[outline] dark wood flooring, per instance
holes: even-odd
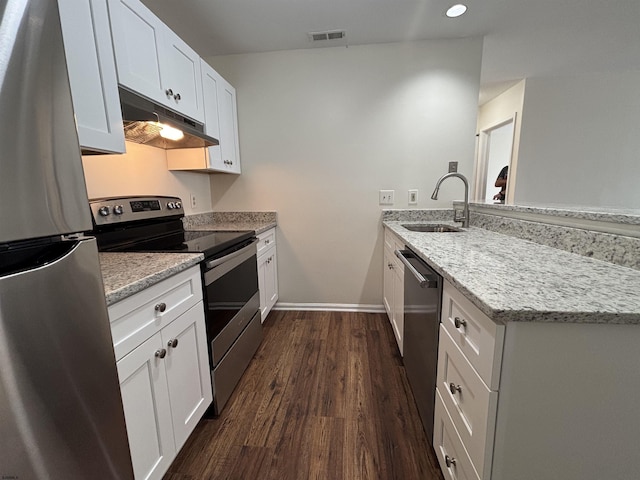
[[[308,479],[351,480],[370,479],[443,480],[434,452],[427,442],[388,320],[384,314],[328,312],[292,312],[272,311],[264,325],[265,336],[261,346],[219,418],[201,420],[163,480],[211,479],[266,480],[304,480]]]

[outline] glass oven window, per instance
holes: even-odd
[[[250,299],[258,290],[257,257],[254,255],[205,287],[206,303],[207,334],[209,339],[215,338],[227,324]]]

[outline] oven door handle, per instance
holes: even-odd
[[[258,242],[257,238],[251,240],[247,245],[240,249],[223,257],[206,262],[205,266],[207,270],[214,268],[234,258],[242,255],[249,250]]]

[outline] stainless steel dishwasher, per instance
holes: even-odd
[[[433,442],[433,428],[439,329],[442,292],[442,278],[410,249],[396,251],[395,253],[405,266],[404,283],[404,336],[403,359],[407,375],[429,443]]]

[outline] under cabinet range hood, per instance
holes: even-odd
[[[148,145],[164,149],[199,148],[220,145],[218,140],[205,134],[204,125],[125,89],[120,86],[119,91],[124,125],[125,139],[131,142]]]

